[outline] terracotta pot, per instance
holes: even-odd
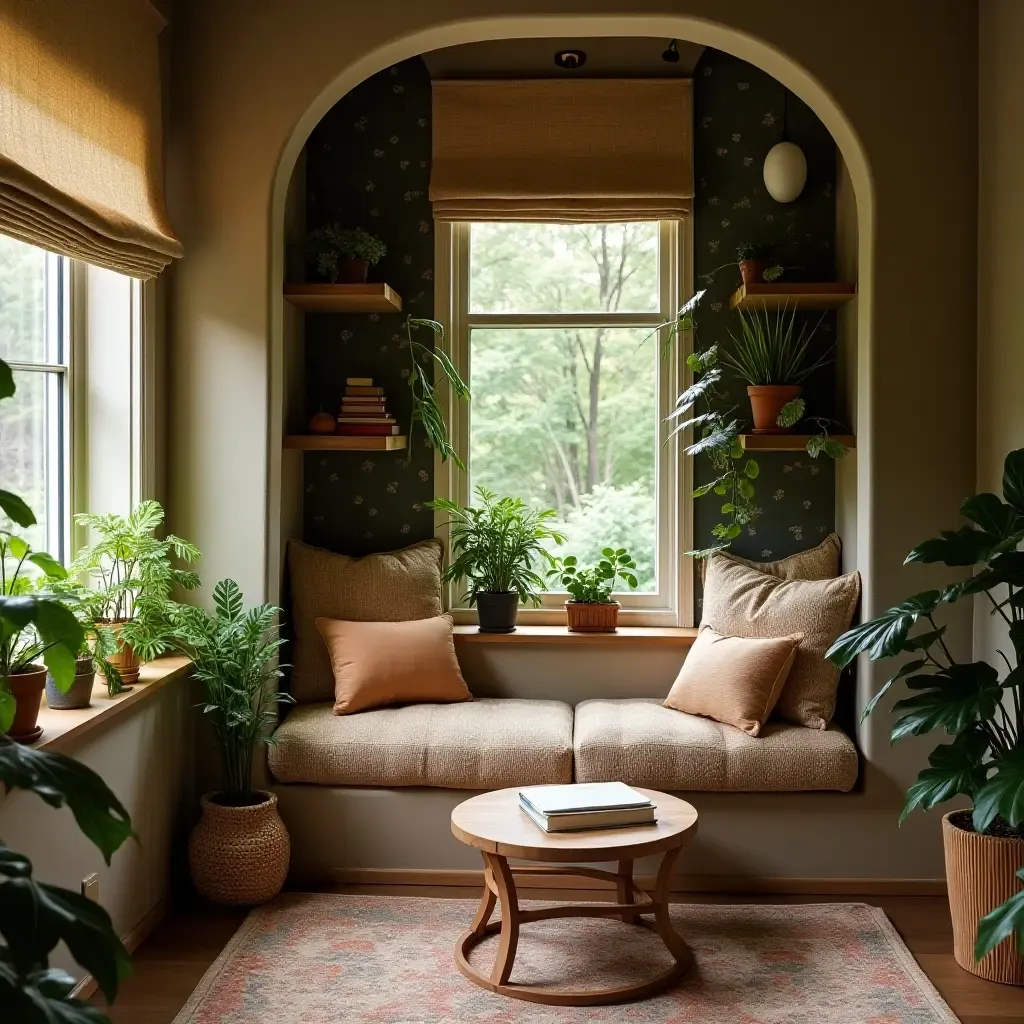
[[[366,260],[356,259],[344,259],[338,261],[338,270],[335,283],[366,283],[368,276],[369,264]]]
[[[975,962],[973,954],[979,920],[1022,889],[1022,885],[1014,874],[1024,863],[1024,839],[995,837],[974,832],[957,824],[970,824],[970,811],[954,811],[943,816],[942,824],[948,894],[954,937],[954,959],[963,969],[984,979],[1012,985],[1024,985],[1024,958],[1016,950],[1013,938],[1003,942],[979,962]]]
[[[767,261],[762,259],[738,260],[738,264],[743,284],[746,285],[764,283],[763,274],[767,266]]]
[[[70,688],[64,694],[59,690],[51,675],[47,672],[45,686],[47,705],[52,710],[75,710],[89,707],[95,678],[95,673],[91,655],[76,658],[76,672]]]
[[[620,606],[619,602],[599,603],[587,603],[572,601],[566,601],[567,623],[569,632],[599,632],[604,633],[615,632],[617,627],[617,618]]]
[[[118,620],[96,620],[102,625],[111,630],[118,639],[118,650],[108,660],[120,672],[123,684],[127,687],[137,682],[139,678],[140,660],[131,646],[120,639],[119,635],[125,623],[131,620],[122,619]]]
[[[510,633],[515,631],[520,596],[515,592],[479,592],[476,596],[476,604],[478,611],[479,633]]]
[[[16,701],[15,717],[7,734],[11,740],[27,743],[34,742],[41,734],[41,730],[37,723],[47,672],[43,665],[32,665],[27,670],[9,675],[7,682],[8,687]]]
[[[248,806],[230,806],[217,802],[223,794],[211,793],[201,797],[202,817],[192,832],[189,840],[188,857],[192,879],[198,892],[212,902],[225,905],[254,905],[268,901],[280,892],[287,874],[290,856],[289,835],[278,813],[276,795],[259,790],[255,795],[263,798],[259,803]]]
[[[751,405],[754,433],[790,433],[793,427],[779,427],[777,420],[782,408],[789,402],[799,397],[803,391],[802,387],[794,385],[768,385],[766,386],[747,386],[747,392]]]

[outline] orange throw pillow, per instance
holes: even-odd
[[[327,645],[335,680],[335,714],[342,715],[394,704],[436,702],[456,702],[472,700],[455,655],[453,639],[453,620],[449,614],[431,618],[399,622],[359,622],[316,618],[316,625]]]
[[[722,635],[706,625],[700,631],[664,703],[665,707],[691,714],[705,716],[740,729],[752,736],[757,736],[775,705],[795,659],[803,633],[774,639],[750,638]]]

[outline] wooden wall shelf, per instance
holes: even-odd
[[[768,452],[790,452],[805,451],[807,442],[809,438],[817,435],[795,434],[744,434],[739,437],[745,451]],[[838,441],[850,450],[856,448],[856,436],[835,434],[829,436],[834,440]]]
[[[393,313],[402,311],[402,299],[389,285],[382,283],[348,284],[296,284],[285,284],[284,295],[289,303],[307,312],[372,313]]]
[[[293,450],[314,451],[382,451],[401,450],[407,448],[407,435],[383,436],[314,435],[289,435],[284,438],[284,448]]]
[[[784,307],[813,310],[834,309],[850,301],[856,295],[856,285],[852,283],[831,282],[827,283],[809,283],[782,282],[743,285],[732,294],[730,301],[731,308],[762,308],[777,310]]]

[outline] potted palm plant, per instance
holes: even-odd
[[[75,517],[77,524],[89,528],[97,540],[81,550],[69,569],[71,577],[89,579],[95,596],[91,601],[95,624],[116,636],[116,650],[105,659],[117,669],[125,686],[138,680],[140,660],[149,661],[169,650],[175,603],[171,596],[175,587],[190,591],[200,584],[195,572],[175,567],[173,558],[192,564],[201,556],[197,546],[172,534],[160,539],[154,534],[163,522],[165,512],[158,501],[142,501],[127,517],[114,514],[80,514]]]
[[[617,581],[625,583],[630,589],[636,589],[638,582],[635,573],[636,563],[625,548],[614,549],[602,548],[602,558],[592,567],[581,567],[575,555],[556,560],[549,576],[557,577],[570,595],[570,600],[565,602],[568,630],[572,632],[616,632],[620,604],[611,597]]]
[[[907,557],[907,563],[941,563],[954,568],[981,566],[966,580],[914,595],[840,637],[825,655],[842,668],[864,653],[873,661],[905,654],[909,655],[863,711],[866,718],[895,683],[903,679],[913,695],[895,702],[891,740],[943,731],[950,738],[930,752],[929,763],[909,790],[901,821],[915,808],[930,809],[962,793],[974,809],[952,811],[942,821],[955,959],[961,967],[986,979],[1020,985],[1024,979],[1024,887],[1024,551],[1017,550],[1024,537],[1024,448],[1011,452],[1005,460],[1001,498],[993,493],[978,494],[964,501],[959,512],[970,523],[919,544]],[[944,639],[946,628],[935,620],[944,606],[983,594],[987,605],[1007,626],[1009,654],[999,650],[1005,669],[985,661],[957,661]]]
[[[277,717],[277,706],[292,699],[276,689],[275,682],[282,674],[276,658],[281,644],[275,619],[281,610],[267,603],[245,611],[242,592],[234,581],[227,579],[216,584],[213,593],[214,614],[194,606],[178,606],[172,631],[174,643],[194,661],[193,675],[205,686],[204,714],[213,727],[225,786],[220,790],[201,797],[202,817],[190,836],[188,856],[192,878],[200,894],[214,902],[229,905],[250,905],[264,902],[279,893],[287,873],[290,854],[289,836],[278,814],[276,795],[252,787],[253,757],[258,746],[273,742],[271,731]]]
[[[483,487],[475,489],[480,505],[463,507],[449,500],[441,499],[428,503],[429,507],[448,513],[451,533],[451,559],[442,578],[447,582],[465,579],[469,604],[478,608],[480,633],[509,633],[514,632],[519,603],[539,604],[538,590],[544,590],[544,581],[534,568],[540,562],[555,564],[544,542],[562,543],[565,538],[548,524],[557,515],[553,509],[538,511],[530,508],[518,498],[501,497]]]
[[[821,352],[814,352],[811,344],[824,318],[824,313],[815,325],[806,320],[796,327],[797,309],[784,306],[778,313],[756,306],[748,310],[737,308],[739,320],[739,334],[730,333],[732,346],[718,351],[719,360],[747,384],[747,392],[750,399],[755,433],[784,433],[792,430],[792,425],[780,425],[779,417],[784,407],[802,395],[802,381],[831,359],[832,345]]]
[[[336,223],[322,226],[312,231],[307,239],[307,252],[316,265],[318,274],[331,283],[361,283],[367,281],[369,266],[377,263],[387,252],[385,244],[375,236],[359,228],[346,228]]]

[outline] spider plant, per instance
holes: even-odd
[[[810,346],[824,319],[824,313],[814,325],[805,320],[797,327],[797,309],[786,306],[776,313],[756,306],[748,310],[738,307],[739,333],[729,332],[732,343],[731,349],[722,349],[719,354],[720,361],[750,386],[798,385],[815,371],[830,361],[834,345],[816,355]]]

